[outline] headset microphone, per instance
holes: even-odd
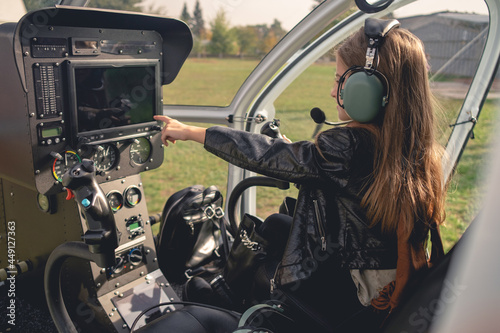
[[[315,123],[319,124],[323,124],[326,120],[326,118],[325,114],[320,108],[316,107],[312,109],[311,108],[310,115],[312,119],[313,119]]]
[[[313,133],[312,138],[315,138],[317,134],[321,129],[324,123],[325,124],[333,126],[337,126],[344,125],[351,122],[352,120],[347,121],[335,122],[326,121],[326,117],[324,111],[317,107],[315,107],[310,111],[310,115],[313,120],[317,125]]]
[[[337,122],[331,122],[326,120],[326,118],[325,114],[320,108],[316,107],[312,109],[311,108],[310,115],[311,117],[314,121],[316,123],[319,125],[324,123],[325,124],[333,126],[338,126],[347,124],[351,122],[352,122],[352,120]]]

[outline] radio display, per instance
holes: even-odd
[[[44,138],[48,138],[57,136],[61,136],[63,132],[62,127],[58,127],[49,128],[45,128],[41,130],[41,137]]]
[[[108,129],[151,122],[156,110],[157,86],[155,72],[155,66],[151,65],[137,66],[138,65],[116,66],[109,65],[105,66],[83,66],[74,68],[74,82],[76,98],[76,108],[78,127],[78,133],[94,131],[100,131]]]

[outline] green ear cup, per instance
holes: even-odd
[[[344,109],[351,119],[362,123],[369,122],[374,119],[385,104],[384,87],[380,79],[375,75],[368,75],[363,71],[352,73],[347,79],[341,93],[341,97],[343,101]]]

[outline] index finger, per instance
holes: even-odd
[[[172,118],[169,117],[164,115],[155,115],[153,118],[156,120],[165,122],[165,123],[171,120]]]

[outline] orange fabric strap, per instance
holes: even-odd
[[[389,310],[389,312],[396,308],[401,300],[404,290],[410,279],[416,272],[429,267],[439,258],[443,256],[444,252],[439,230],[439,226],[434,226],[430,228],[432,246],[430,262],[428,262],[426,256],[426,251],[423,243],[417,244],[416,246],[412,245],[407,236],[404,235],[404,228],[401,223],[397,231],[397,247],[398,255],[396,271],[396,279],[384,287],[378,297],[372,300],[371,305],[378,310]]]

